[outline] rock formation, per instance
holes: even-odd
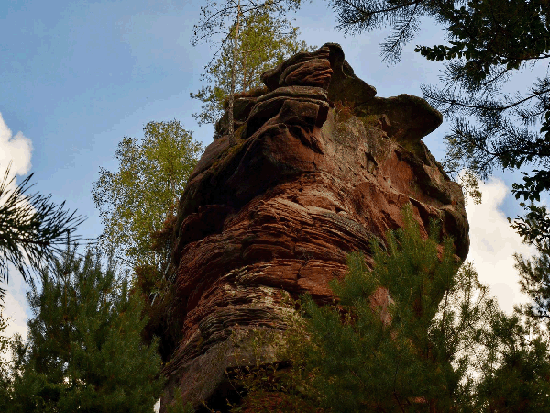
[[[295,298],[308,292],[319,302],[331,302],[333,298],[327,282],[345,277],[347,252],[362,250],[369,261],[371,239],[384,247],[386,231],[402,226],[401,208],[409,203],[426,236],[430,218],[441,218],[443,235],[454,236],[457,257],[465,260],[468,249],[468,227],[463,195],[459,185],[451,181],[421,140],[442,123],[442,115],[418,97],[407,95],[386,98],[376,97],[376,90],[355,75],[338,44],[328,43],[316,51],[299,53],[261,76],[266,88],[237,95],[235,105],[236,146],[229,147],[227,115],[216,125],[216,139],[207,148],[192,174],[181,198],[173,240],[172,271],[175,293],[166,307],[179,333],[166,355],[170,359],[165,368],[169,381],[162,402],[161,413],[177,391],[195,405],[223,390],[225,369],[255,362],[248,330],[283,331],[286,327],[284,315],[289,309],[282,301],[286,293]],[[259,350],[263,362],[276,362],[276,354],[271,346],[265,345]]]

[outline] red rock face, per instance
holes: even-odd
[[[282,300],[288,294],[296,298],[303,293],[309,293],[320,302],[332,302],[333,297],[327,283],[334,278],[342,279],[346,272],[346,254],[361,249],[370,260],[372,239],[384,247],[387,230],[402,227],[401,208],[410,203],[426,237],[430,218],[441,218],[443,235],[454,236],[457,255],[464,260],[468,250],[468,227],[462,191],[443,171],[421,140],[442,123],[442,116],[421,98],[405,95],[388,98],[375,97],[376,90],[355,76],[339,45],[328,43],[314,53],[299,53],[261,77],[269,90],[259,96],[241,94],[236,101],[237,146],[230,148],[225,117],[215,127],[221,137],[209,145],[195,169],[181,199],[176,230],[174,235],[173,270],[177,298],[169,306],[181,325],[181,337],[164,371],[170,378],[161,407],[162,412],[176,391],[181,392],[184,400],[197,404],[220,390],[226,368],[256,362],[248,333],[251,329],[278,332],[286,328],[285,315],[289,310]],[[277,361],[273,347],[264,345],[260,353],[263,362]]]

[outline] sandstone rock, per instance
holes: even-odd
[[[171,352],[164,371],[170,378],[160,407],[162,413],[176,391],[195,405],[223,391],[225,370],[236,366],[277,361],[277,354],[272,343],[263,344],[259,352],[252,351],[252,330],[276,336],[284,332],[290,308],[283,302],[285,297],[309,293],[319,302],[331,302],[334,298],[327,283],[334,278],[342,279],[346,272],[346,254],[357,249],[365,252],[368,262],[372,265],[370,244],[373,239],[384,248],[386,231],[402,227],[401,208],[409,202],[425,236],[431,217],[443,220],[442,234],[454,236],[457,256],[464,260],[468,251],[468,225],[461,187],[450,180],[422,142],[422,138],[441,124],[442,116],[421,98],[405,95],[387,98],[375,97],[376,90],[355,75],[338,44],[328,43],[314,53],[299,53],[261,77],[268,89],[236,100],[237,145],[229,148],[226,121],[218,124],[219,137],[206,150],[191,176],[180,201],[177,224],[173,239],[172,278],[175,288],[175,299],[166,305],[181,330],[179,341],[167,344]],[[388,294],[382,291],[372,301],[387,306]]]

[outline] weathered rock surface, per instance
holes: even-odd
[[[332,302],[328,281],[346,276],[346,253],[361,250],[369,257],[371,239],[385,246],[385,231],[402,226],[401,208],[409,202],[426,236],[430,218],[441,218],[443,235],[454,236],[457,255],[464,260],[468,251],[468,227],[463,195],[459,185],[451,181],[421,140],[442,123],[442,116],[421,98],[405,95],[387,98],[376,97],[376,89],[355,76],[339,44],[328,43],[315,52],[298,54],[261,76],[267,89],[237,96],[235,122],[238,145],[229,148],[226,116],[215,126],[219,138],[209,145],[195,169],[181,198],[176,229],[174,234],[173,269],[176,297],[168,306],[180,323],[181,333],[173,347],[165,372],[170,377],[161,407],[161,413],[176,391],[196,405],[222,389],[225,369],[257,361],[248,331],[256,329],[278,333],[286,328],[284,315],[290,310],[282,301],[286,294],[296,297],[307,292],[320,302]],[[260,352],[263,362],[276,361],[276,353],[272,346],[264,344]]]

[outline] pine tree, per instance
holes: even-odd
[[[157,339],[149,347],[141,342],[140,333],[147,321],[141,314],[143,305],[138,296],[129,294],[126,281],[116,274],[111,256],[106,271],[101,268],[101,254],[88,250],[84,258],[75,258],[75,245],[63,254],[63,261],[56,260],[54,272],[46,270],[41,272],[41,292],[33,282],[28,298],[34,317],[28,321],[28,340],[25,344],[17,336],[12,346],[13,354],[13,364],[9,369],[9,373],[2,376],[5,384],[4,397],[0,399],[0,411],[8,413],[49,412],[151,412],[163,385],[159,375],[161,364],[157,349]]]
[[[304,308],[308,319],[307,333],[311,335],[311,345],[305,349],[306,368],[313,377],[311,384],[322,400],[324,406],[338,412],[379,411],[392,411],[397,408],[408,409],[413,405],[434,404],[436,399],[449,398],[462,376],[453,369],[450,355],[436,347],[431,339],[430,328],[442,298],[452,289],[458,265],[454,258],[451,239],[445,240],[445,249],[441,262],[438,261],[435,237],[438,230],[433,226],[430,240],[423,240],[409,210],[404,216],[405,232],[398,230],[398,236],[388,232],[388,254],[373,244],[374,271],[369,272],[361,253],[351,254],[348,260],[350,270],[344,283],[332,282],[332,287],[339,298],[340,311],[329,306],[318,307],[310,298],[306,299]],[[377,306],[371,298],[376,295],[384,297]],[[446,323],[442,323],[442,335],[447,339]]]
[[[64,202],[56,209],[55,205],[48,202],[51,195],[47,197],[37,194],[28,197],[25,193],[28,189],[27,184],[34,174],[30,174],[14,191],[8,191],[7,187],[13,182],[15,176],[8,182],[11,166],[11,161],[5,172],[3,180],[0,184],[0,282],[8,282],[8,262],[11,262],[23,277],[27,283],[33,274],[40,271],[42,267],[52,265],[54,258],[62,251],[56,246],[64,243],[85,219],[79,216],[74,217],[75,211],[68,216],[68,211],[63,211]],[[0,307],[2,307],[6,290],[0,287]]]
[[[8,348],[10,343],[10,339],[4,335],[4,331],[5,331],[8,325],[8,319],[4,318],[3,312],[0,309],[0,355],[5,353],[6,352]],[[4,365],[4,361],[0,359],[0,365]]]
[[[533,318],[542,320],[550,325],[550,258],[548,254],[543,254],[530,260],[526,260],[519,254],[513,254],[516,261],[515,267],[519,272],[521,279],[520,283],[522,292],[527,293],[534,301],[524,307],[524,312]]]
[[[521,324],[519,314],[509,317],[501,312],[494,298],[489,296],[488,287],[481,285],[471,264],[462,265],[455,259],[452,240],[448,238],[443,242],[443,252],[437,253],[439,228],[432,222],[429,239],[423,239],[409,207],[404,212],[404,229],[388,233],[386,252],[376,243],[372,244],[374,266],[369,270],[361,253],[352,253],[348,258],[349,272],[343,282],[333,282],[332,287],[339,300],[336,306],[318,307],[310,297],[305,297],[302,307],[304,316],[291,331],[291,357],[295,376],[300,378],[303,392],[331,412],[393,411],[460,412],[542,411],[548,407],[547,396],[549,387],[550,357],[547,339],[531,325],[532,338],[526,339],[528,329]]]
[[[475,399],[473,411],[479,412],[518,413],[524,412],[537,413],[550,412],[550,353],[548,333],[540,329],[540,325],[532,319],[524,320],[520,311],[516,311],[511,317],[500,312],[489,320],[482,343],[488,350],[480,367],[481,375],[475,389]]]
[[[5,400],[8,396],[8,390],[10,382],[9,377],[9,365],[10,361],[7,358],[8,354],[8,350],[12,348],[16,338],[6,336],[4,332],[7,328],[8,324],[8,319],[4,318],[3,314],[0,310],[0,400]]]

